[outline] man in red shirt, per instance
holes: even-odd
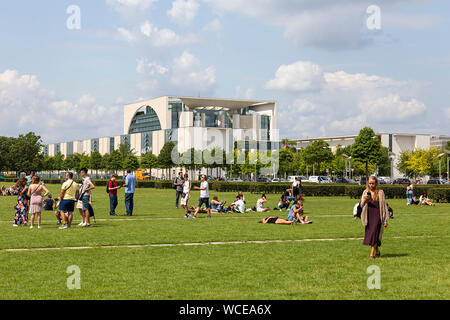
[[[108,183],[108,190],[110,201],[110,216],[116,216],[115,210],[118,204],[117,191],[117,190],[121,188],[121,186],[116,184],[116,178],[119,177],[115,174],[113,174],[111,179]]]

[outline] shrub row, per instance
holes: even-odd
[[[224,192],[236,192],[240,191],[254,193],[281,194],[287,189],[291,187],[291,183],[273,183],[237,182],[209,181],[209,186],[211,191]],[[302,194],[305,196],[348,196],[355,199],[360,198],[365,187],[359,185],[337,184],[302,184]],[[417,198],[422,194],[426,194],[431,199],[436,202],[443,202],[450,203],[450,185],[414,185],[414,194]],[[402,185],[381,185],[380,187],[385,193],[387,199],[406,199],[406,187]],[[173,189],[172,180],[151,180],[149,181],[137,181],[137,188]],[[62,184],[64,179],[45,179],[44,181],[49,184]],[[97,186],[106,186],[108,180],[91,180]],[[5,178],[0,180],[6,182],[15,182],[16,179]],[[191,186],[199,186],[201,181],[193,181]],[[118,180],[119,185],[123,183],[123,180]],[[81,181],[75,179],[76,183]]]

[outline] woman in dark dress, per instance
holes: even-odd
[[[365,234],[363,244],[371,247],[370,259],[374,259],[376,257],[380,257],[381,254],[379,248],[381,245],[381,241],[383,233],[383,229],[382,226],[387,227],[387,214],[388,210],[386,204],[384,192],[378,189],[378,181],[375,176],[371,176],[368,180],[366,189],[363,193],[361,201],[361,206],[363,209],[361,215],[361,220],[364,227],[365,225]]]
[[[17,203],[15,207],[15,216],[13,226],[16,227],[22,224],[27,227],[28,221],[28,208],[29,202],[27,196],[27,192],[28,188],[26,185],[27,182],[25,178],[20,178],[16,184],[16,189],[18,193],[17,199]]]

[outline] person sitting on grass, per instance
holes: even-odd
[[[422,205],[435,206],[435,204],[431,202],[429,198],[428,198],[426,194],[422,194],[424,195],[421,195],[419,199],[419,203]]]
[[[313,222],[309,221],[309,217],[308,216],[304,216],[304,213],[303,202],[297,200],[296,204],[291,207],[288,217],[287,221],[296,221],[301,223],[302,224],[308,224]]]
[[[44,211],[52,211],[54,206],[54,200],[52,199],[52,195],[50,194],[48,194],[48,198],[43,201],[44,207]]]
[[[268,216],[270,217],[267,217],[258,221],[258,223],[269,224],[279,224],[290,225],[294,225],[297,223],[294,221],[288,221],[284,219],[282,219],[278,217]]]
[[[270,208],[266,208],[264,207],[264,203],[267,202],[266,195],[264,194],[262,194],[261,198],[257,200],[256,207],[257,212],[267,212],[271,209]]]
[[[211,202],[211,212],[214,213],[224,213],[224,203],[225,205],[226,201],[219,201],[217,196],[214,196],[212,201]]]
[[[235,202],[234,202],[229,206],[228,211],[229,212],[245,213],[245,203],[242,198],[238,195],[239,196],[236,196]]]
[[[285,194],[283,194],[280,199],[278,205],[279,210],[282,211],[283,208],[288,209],[290,204],[289,200],[287,199]],[[273,209],[275,210],[278,208]]]
[[[285,194],[287,200],[290,201],[291,201],[295,200],[296,196],[295,198],[292,193],[292,189],[286,189]]]

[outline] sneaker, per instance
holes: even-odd
[[[13,223],[13,227],[18,227],[18,225]]]
[[[33,229],[35,227],[31,226],[30,225],[30,229]]]
[[[67,226],[69,225],[65,224],[60,227],[58,228],[61,229],[66,229],[69,227]]]
[[[192,215],[191,218],[195,219],[198,218],[194,215]]]
[[[207,216],[206,218],[211,218],[211,216]]]
[[[84,226],[86,224],[82,222],[77,225],[79,226]]]
[[[59,220],[56,224],[56,226],[60,225],[61,223]]]
[[[38,229],[42,229],[42,227],[40,226],[38,226]]]
[[[183,218],[189,218],[189,215],[187,214],[185,214]]]
[[[85,224],[84,227],[92,227],[92,225],[90,224]]]

